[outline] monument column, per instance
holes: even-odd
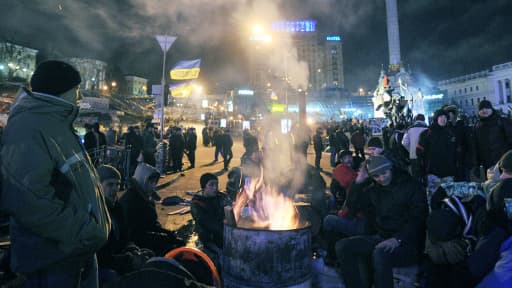
[[[386,0],[387,29],[388,38],[389,60],[389,66],[390,70],[394,71],[398,71],[400,67],[401,62],[400,49],[400,45],[399,28],[398,17],[397,0]]]

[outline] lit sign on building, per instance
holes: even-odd
[[[272,23],[272,28],[274,31],[283,32],[315,32],[316,30],[316,25],[317,21],[315,20],[299,20],[297,21],[277,21]]]
[[[433,95],[427,95],[422,98],[425,100],[441,99],[445,96],[442,94],[435,94]]]
[[[238,95],[241,95],[250,96],[254,95],[254,91],[252,90],[244,89],[240,89],[242,90],[238,90]]]
[[[341,41],[341,36],[326,36],[326,40],[329,41]]]

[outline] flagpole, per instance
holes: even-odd
[[[165,69],[166,57],[167,51],[163,51],[163,59],[162,78],[161,83],[162,87],[161,94],[162,99],[160,123],[161,130],[160,133],[160,139],[161,143],[163,143],[164,133],[164,128],[165,118],[164,120],[165,112],[165,107],[166,105],[164,96],[165,94]]]
[[[165,107],[166,105],[164,97],[165,93],[165,79],[166,55],[169,48],[173,44],[177,37],[175,37],[164,35],[156,35],[156,38],[163,51],[163,59],[161,87],[161,103],[160,126],[159,157],[157,165],[159,171],[161,175],[164,175],[165,166],[165,162],[166,156],[165,158],[166,146],[164,140],[165,112]]]

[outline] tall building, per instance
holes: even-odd
[[[512,107],[512,62],[508,62],[501,64],[492,66],[490,69],[441,81],[438,84],[439,88],[446,91],[448,99],[451,103],[455,104],[465,112],[470,115],[476,115],[478,111],[478,103],[482,100],[489,100],[495,109],[504,113],[508,113],[509,107]]]
[[[0,42],[0,80],[9,80],[22,79],[28,82],[36,67],[36,57],[38,50],[33,49],[14,44],[7,42]]]
[[[249,61],[251,87],[255,90],[256,94],[263,93],[271,86],[275,90],[275,81],[286,81],[289,76],[287,72],[290,67],[291,56],[286,51],[276,52],[283,47],[278,44],[284,33],[292,40],[293,45],[297,50],[297,60],[307,63],[308,71],[304,71],[304,73],[308,72],[307,87],[302,88],[309,90],[328,88],[344,88],[342,36],[320,33],[317,29],[317,22],[314,20],[298,20],[296,21],[276,21],[271,24],[271,32],[267,34],[252,35],[250,38]],[[275,61],[275,54],[284,54],[283,59],[276,59],[279,64],[273,63],[269,63],[270,58]],[[281,66],[281,72],[275,71],[274,66]]]
[[[144,78],[139,77],[130,75],[131,76],[126,76],[124,77],[125,81],[125,84],[122,90],[122,94],[125,94],[129,96],[146,96],[147,94],[147,84],[148,80]]]
[[[106,77],[107,63],[99,60],[94,59],[82,58],[67,58],[63,60],[73,65],[80,73],[82,80],[80,88],[84,90],[99,91],[106,85]]]

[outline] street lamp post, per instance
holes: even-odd
[[[164,35],[157,35],[156,38],[162,48],[163,54],[162,78],[161,83],[161,99],[160,130],[160,143],[159,147],[160,149],[159,154],[158,169],[161,174],[165,173],[164,172],[165,163],[165,152],[166,148],[164,144],[164,132],[165,118],[164,120],[165,112],[165,103],[164,99],[165,87],[165,71],[166,55],[168,50],[175,41],[177,37],[175,37]]]

